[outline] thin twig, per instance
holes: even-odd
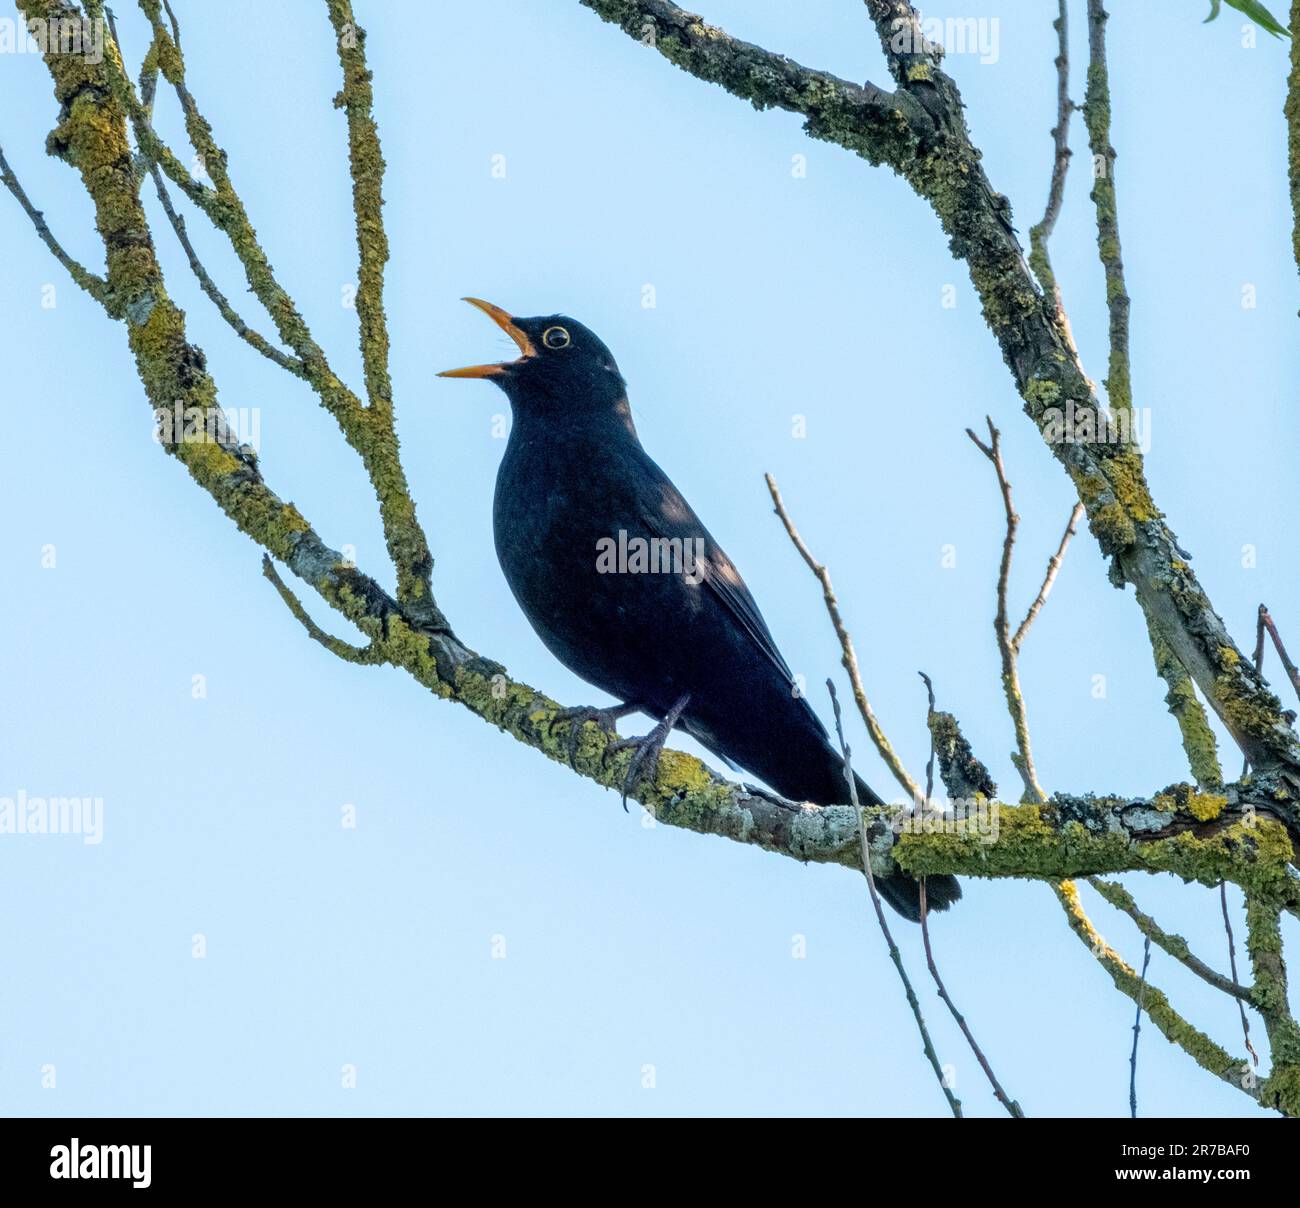
[[[1265,605],[1261,604],[1259,610],[1261,623],[1266,628],[1296,694],[1300,698],[1300,671],[1290,657],[1283,643],[1275,623]]]
[[[0,180],[16,199],[33,224],[37,234],[55,258],[69,273],[75,283],[99,303],[107,308],[108,290],[107,281],[88,270],[66,252],[51,231],[44,219],[43,213],[34,207],[17,178],[0,148]]]
[[[1144,938],[1151,941],[1211,986],[1243,1002],[1251,1002],[1251,989],[1237,982],[1234,968],[1231,979],[1219,973],[1191,952],[1186,940],[1182,936],[1166,932],[1148,915],[1139,908],[1135,900],[1123,885],[1097,877],[1088,877],[1088,882],[1107,902],[1130,917]]]
[[[937,1078],[954,1117],[962,1118],[961,1105],[949,1086],[937,1056],[916,994],[902,962],[901,954],[892,936],[875,883],[871,866],[870,851],[862,807],[859,801],[851,763],[851,752],[844,735],[840,708],[833,681],[828,678],[827,685],[833,708],[836,730],[844,762],[844,770],[852,804],[857,816],[862,863],[878,924],[887,944],[889,954],[901,981],[922,1041],[923,1050]]]
[[[184,219],[174,208],[162,173],[157,163],[150,163],[149,168],[162,208],[186,255],[191,269],[204,292],[214,304],[222,317],[242,340],[277,365],[297,377],[306,379],[307,373],[301,360],[278,349],[245,322],[234,309],[201,262],[189,237]]]
[[[926,766],[926,778],[925,801],[930,802],[933,796],[934,777],[936,753],[936,745],[933,730],[929,725],[928,721],[935,711],[935,695],[931,678],[923,671],[918,671],[918,675],[922,678],[925,684],[928,698],[927,729],[930,739],[929,753]]]
[[[1140,1034],[1143,1003],[1145,995],[1147,970],[1150,962],[1151,944],[1150,936],[1144,939],[1144,956],[1140,974],[1135,1019],[1133,1030],[1133,1042],[1130,1060],[1130,1086],[1129,1097],[1131,1118],[1136,1119],[1138,1114],[1136,1089],[1137,1057]]]
[[[1029,263],[1042,288],[1052,296],[1056,320],[1073,348],[1073,339],[1058,283],[1051,264],[1048,246],[1063,204],[1065,182],[1072,153],[1069,147],[1069,123],[1074,107],[1069,95],[1069,60],[1067,0],[1059,0],[1058,17],[1052,22],[1058,37],[1058,52],[1054,62],[1057,72],[1057,112],[1056,123],[1051,132],[1053,143],[1053,164],[1044,218],[1029,231],[1030,247]]]
[[[1043,803],[1047,798],[1038,780],[1033,758],[1027,719],[1026,707],[1019,681],[1017,650],[1012,638],[1008,616],[1007,600],[1010,571],[1019,521],[1001,453],[1000,433],[990,417],[985,417],[991,441],[987,445],[970,429],[966,430],[968,436],[993,465],[998,479],[1004,505],[1006,526],[997,584],[997,608],[994,625],[1001,658],[1003,686],[1015,733],[1017,752],[1012,758],[1025,786],[1025,799]]]
[[[1238,980],[1233,929],[1231,923],[1226,891],[1226,882],[1220,882],[1221,906],[1226,935],[1227,935],[1231,977],[1234,983]],[[1250,1037],[1250,1027],[1243,1003],[1239,1000],[1238,1004],[1245,1046],[1251,1058],[1253,1065],[1257,1067],[1259,1063],[1259,1058]]]
[[[989,1081],[995,1096],[1013,1118],[1024,1118],[1024,1114],[1018,1103],[1006,1094],[966,1022],[965,1018],[950,996],[943,981],[933,955],[928,927],[928,914],[925,881],[923,876],[919,881],[920,923],[927,964],[941,999],[945,1003]]]
[[[1011,639],[1013,650],[1018,654],[1027,632],[1041,610],[1053,586],[1070,540],[1077,534],[1079,521],[1083,518],[1085,510],[1082,503],[1076,503],[1072,510],[1064,532],[1055,553],[1049,560],[1044,579],[1038,593],[1017,630]]]
[[[855,701],[870,736],[880,756],[913,803],[923,802],[920,788],[904,767],[878,722],[868,700],[851,637],[842,619],[827,568],[815,559],[796,529],[786,510],[773,476],[768,473],[765,478],[775,509],[796,549],[822,586],[826,607],[841,646],[843,664],[848,674]]]
[[[315,623],[297,597],[279,575],[270,557],[264,553],[262,561],[263,574],[274,586],[295,618],[302,624],[309,636],[344,661],[360,665],[374,665],[386,662],[387,658],[382,648],[374,642],[365,647],[355,646],[325,632]]]

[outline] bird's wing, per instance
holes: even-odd
[[[647,455],[651,473],[645,477],[645,495],[638,503],[641,517],[653,536],[685,539],[702,538],[704,542],[703,583],[748,635],[753,644],[790,684],[795,684],[794,676],[778,648],[755,601],[738,570],[672,482]]]

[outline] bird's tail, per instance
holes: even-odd
[[[898,913],[911,922],[920,922],[920,887],[917,879],[899,868],[889,878],[875,878],[875,885],[882,898]],[[948,874],[928,875],[925,880],[927,913],[946,910],[962,897],[961,885],[954,876]],[[883,801],[855,772],[854,777],[860,803],[866,805],[884,805]]]

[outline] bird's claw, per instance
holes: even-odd
[[[685,694],[649,733],[641,737],[620,738],[610,744],[606,752],[611,753],[630,748],[635,751],[626,771],[621,790],[621,800],[624,810],[628,812],[628,796],[640,776],[648,783],[653,783],[657,775],[659,758],[668,737],[690,699],[690,694]]]
[[[579,706],[560,709],[551,720],[551,725],[568,722],[568,730],[565,740],[565,748],[570,766],[576,770],[576,759],[584,726],[588,722],[594,722],[611,740],[611,746],[619,740],[616,728],[616,721],[637,709],[634,704],[608,707]]]

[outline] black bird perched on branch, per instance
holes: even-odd
[[[440,377],[487,378],[503,389],[513,409],[513,425],[495,485],[494,530],[498,558],[512,592],[544,644],[567,668],[623,703],[613,708],[567,710],[572,745],[586,720],[600,724],[622,745],[637,748],[624,784],[624,799],[639,775],[653,780],[661,747],[674,726],[680,726],[724,761],[752,772],[788,798],[825,805],[845,803],[849,797],[842,758],[800,691],[738,570],[637,438],[622,376],[610,351],[588,328],[564,315],[520,319],[485,301],[469,298],[512,338],[522,353],[516,360],[447,371]],[[918,885],[902,871],[878,883],[883,895],[905,918],[919,918]],[[646,738],[616,739],[613,722],[638,710],[659,720]],[[960,897],[960,886],[950,875],[927,879],[927,903],[942,910]],[[883,804],[859,776],[855,784],[862,804]]]

